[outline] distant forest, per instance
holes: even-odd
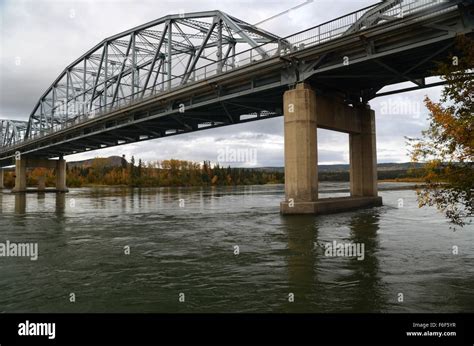
[[[192,162],[172,159],[145,164],[139,159],[137,163],[133,156],[129,162],[123,159],[120,165],[111,165],[109,158],[97,158],[84,165],[68,164],[67,171],[67,187],[74,187],[108,185],[123,185],[135,187],[187,186],[234,185],[247,185],[278,184],[284,182],[284,174],[280,172],[269,172],[252,169],[223,167],[216,165],[211,165],[209,161],[205,161],[201,164]],[[45,176],[46,186],[55,186],[55,176],[53,170],[40,168],[35,168],[27,173],[27,185],[32,186],[38,185],[38,177]],[[5,173],[5,187],[14,187],[14,171]]]
[[[136,187],[188,186],[235,185],[247,185],[280,184],[284,183],[284,169],[280,167],[272,168],[239,168],[223,167],[217,164],[212,166],[209,161],[205,161],[201,164],[193,162],[173,159],[144,164],[141,160],[136,161],[133,156],[129,162],[123,158],[117,157],[111,157],[68,163],[67,170],[67,187],[96,186],[113,186],[120,185]],[[417,181],[419,176],[418,169],[409,169],[402,165],[394,163],[394,167],[379,169],[378,176],[379,180]],[[349,181],[348,165],[337,165],[332,172],[329,166],[321,167],[318,176],[320,181]],[[51,187],[55,186],[55,174],[53,169],[36,168],[29,171],[27,175],[27,185],[32,186],[37,186],[39,177],[44,176],[46,181],[46,186]],[[5,175],[5,186],[11,188],[14,184],[14,171],[7,171]]]

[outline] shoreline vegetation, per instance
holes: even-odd
[[[144,163],[141,159],[136,162],[133,156],[129,162],[123,157],[114,156],[106,158],[97,158],[90,160],[67,163],[67,186],[71,188],[90,187],[98,188],[103,187],[188,187],[211,186],[262,185],[271,184],[284,184],[284,167],[235,168],[222,166],[206,161],[199,163],[174,159]],[[423,182],[418,167],[410,168],[408,164],[380,164],[378,170],[379,182],[401,182],[418,184]],[[348,165],[324,165],[319,168],[318,176],[320,181],[343,182],[349,182],[349,174]],[[55,187],[55,173],[53,169],[37,168],[27,171],[27,186],[37,186],[40,178],[45,177],[46,187]],[[4,184],[6,188],[12,188],[14,184],[14,170],[6,170]]]

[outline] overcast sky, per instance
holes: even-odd
[[[76,1],[54,0],[0,0],[0,20],[1,30],[0,53],[0,118],[26,120],[38,99],[65,67],[89,49],[107,37],[168,14],[218,9],[253,24],[300,4],[305,1],[261,0],[190,0],[173,1],[131,0],[88,0]],[[256,150],[256,162],[230,164],[234,166],[283,166],[283,117],[276,118],[122,146],[67,157],[67,161],[124,154],[129,158],[131,154],[146,161],[152,161],[172,158],[197,161],[209,160],[216,163],[220,151],[225,148]],[[378,98],[371,101],[371,106],[376,112],[378,162],[405,162],[409,160],[404,136],[417,136],[428,126],[427,111],[422,102],[425,94],[437,100],[440,93],[440,87]],[[280,36],[285,36],[372,4],[377,0],[314,0],[313,2],[264,23],[259,26]],[[348,135],[318,129],[319,164],[348,163]]]

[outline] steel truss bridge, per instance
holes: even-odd
[[[426,78],[431,76],[437,60],[445,59],[455,52],[454,45],[457,34],[473,35],[474,23],[473,0],[386,0],[284,38],[275,35],[220,11],[215,11],[169,15],[105,39],[66,67],[37,101],[27,121],[0,120],[0,168],[15,163],[15,152],[32,157],[51,158],[129,143],[175,135],[204,129],[282,116],[282,94],[301,81],[311,84],[319,93],[338,93],[351,105],[363,104],[376,97],[388,94],[440,85],[443,81],[429,84]],[[401,82],[410,82],[414,86],[389,92],[380,92],[383,87]]]

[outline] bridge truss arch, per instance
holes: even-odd
[[[12,120],[0,120],[0,147],[5,147],[14,145],[22,142],[26,133],[28,122],[24,121]]]
[[[39,99],[30,115],[25,134],[25,139],[34,138],[77,123],[85,118],[90,118],[153,95],[227,71],[243,64],[268,57],[268,46],[273,43],[276,47],[282,42],[279,37],[220,11],[175,14],[166,16],[105,39],[68,66],[63,71]],[[265,50],[259,46],[266,44]],[[247,50],[249,54],[241,54]]]

